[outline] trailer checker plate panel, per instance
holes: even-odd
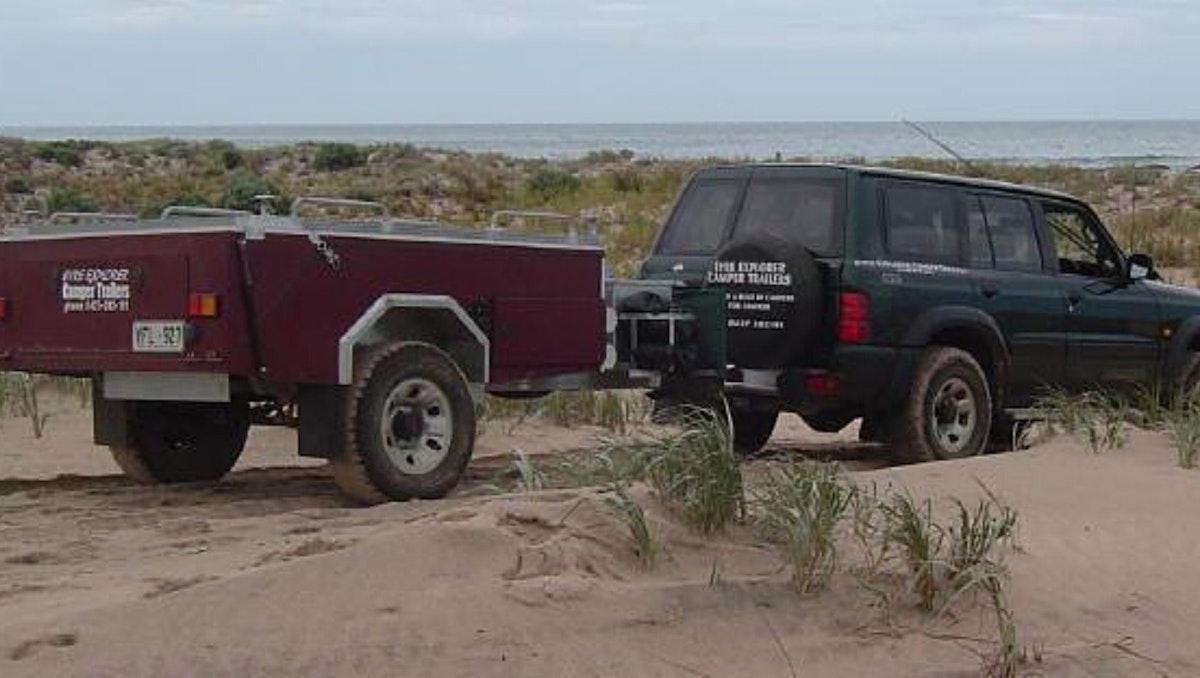
[[[134,321],[132,327],[132,349],[137,352],[162,353],[183,353],[186,333],[184,321],[171,320],[169,321]]]

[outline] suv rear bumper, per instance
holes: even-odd
[[[891,408],[905,397],[919,353],[919,349],[866,345],[836,347],[828,368],[788,370],[780,374],[778,381],[779,396],[786,409],[803,413],[839,409],[862,411]],[[817,385],[824,387],[814,390]]]

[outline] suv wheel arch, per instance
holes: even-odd
[[[1183,321],[1175,331],[1167,350],[1160,377],[1160,382],[1167,387],[1168,392],[1185,386],[1183,380],[1188,376],[1186,372],[1189,359],[1195,352],[1200,352],[1200,316],[1194,316]]]
[[[1004,383],[1010,359],[1008,349],[998,325],[992,317],[979,309],[968,307],[946,306],[929,309],[910,324],[903,337],[902,344],[907,347],[920,348],[939,346],[961,349],[971,355],[983,370],[987,378],[991,391],[993,411],[998,412],[1003,408]],[[903,379],[901,386],[906,394],[912,374]]]

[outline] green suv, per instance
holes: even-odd
[[[1160,282],[1148,255],[1123,253],[1091,208],[1076,198],[1050,190],[975,179],[858,166],[767,164],[708,168],[695,174],[681,193],[641,271],[641,279],[673,280],[676,289],[725,288],[721,381],[730,406],[738,449],[751,453],[766,444],[780,411],[797,412],[815,430],[833,432],[862,417],[861,438],[887,443],[898,458],[913,461],[953,458],[981,453],[991,444],[1010,439],[1017,416],[1047,387],[1077,391],[1098,388],[1120,392],[1152,387],[1165,394],[1192,383],[1200,347],[1200,293]]]

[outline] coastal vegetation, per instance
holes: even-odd
[[[297,195],[322,195],[383,202],[394,215],[467,225],[485,223],[493,211],[504,209],[551,210],[594,222],[608,250],[608,259],[617,275],[632,274],[687,174],[702,166],[751,158],[667,160],[640,157],[630,151],[596,151],[578,159],[552,160],[420,148],[404,143],[357,145],[341,143],[309,143],[267,148],[241,148],[225,141],[190,142],[166,139],[117,143],[76,140],[36,141],[0,138],[0,223],[14,223],[27,212],[84,211],[123,212],[152,218],[169,204],[255,209],[255,195],[275,195],[274,208],[282,212]],[[1038,185],[1078,195],[1095,205],[1127,249],[1150,252],[1162,266],[1190,268],[1200,257],[1200,173],[1173,173],[1158,167],[1089,168],[1072,166],[973,162],[969,168],[951,160],[908,158],[886,163],[900,168],[979,175],[1006,181]]]

